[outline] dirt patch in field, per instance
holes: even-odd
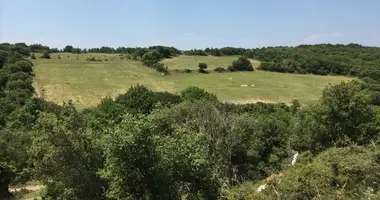
[[[10,192],[14,192],[23,190],[32,191],[37,191],[43,188],[43,186],[39,185],[29,185],[27,186],[15,188],[10,188]]]

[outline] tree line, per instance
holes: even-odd
[[[379,71],[376,67],[380,65],[380,48],[363,46],[358,44],[351,44],[345,45],[337,44],[301,45],[294,47],[267,47],[250,49],[229,47],[186,50],[183,51],[173,47],[159,46],[153,46],[145,48],[139,47],[122,47],[114,48],[104,46],[100,48],[81,49],[68,45],[61,50],[37,44],[27,45],[24,43],[15,43],[17,44],[1,43],[0,50],[11,50],[27,56],[34,52],[48,52],[52,53],[59,52],[82,53],[92,52],[93,53],[116,53],[127,54],[129,58],[137,60],[146,60],[145,65],[153,65],[156,60],[173,57],[179,55],[223,56],[238,55],[248,58],[256,59],[262,62],[258,69],[268,71],[305,74],[306,73],[321,75],[334,75],[357,76],[361,78],[368,77],[376,81],[380,75]]]
[[[36,179],[46,186],[41,195],[47,199],[237,199],[311,199],[315,198],[330,199],[354,199],[370,197],[374,199],[379,198],[380,160],[379,137],[380,109],[371,103],[371,96],[365,82],[358,80],[326,87],[320,100],[316,103],[301,107],[298,101],[293,101],[291,105],[258,103],[242,105],[220,102],[216,96],[199,87],[189,87],[176,94],[152,91],[142,85],[131,86],[125,94],[121,94],[114,99],[107,97],[98,105],[79,112],[71,102],[58,105],[33,96],[33,64],[15,49],[0,52],[0,199],[13,198],[8,187]],[[259,183],[264,179],[280,172],[286,173],[279,181],[273,180],[266,183],[270,186],[261,193],[249,191],[250,187],[234,190],[246,182]],[[300,154],[295,166],[291,162],[296,152]]]

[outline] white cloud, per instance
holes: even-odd
[[[342,33],[338,32],[335,32],[331,33],[321,33],[313,34],[308,36],[304,39],[304,43],[308,44],[325,43],[334,43],[334,40],[338,39],[336,38],[340,38],[344,35]]]

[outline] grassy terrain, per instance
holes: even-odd
[[[120,59],[118,54],[85,54],[79,55],[63,53],[51,55],[53,59],[40,59],[34,60],[36,77],[34,79],[34,85],[39,96],[58,103],[70,100],[77,104],[79,109],[98,104],[100,99],[106,96],[114,97],[118,94],[124,93],[131,85],[142,84],[155,91],[162,91],[177,92],[189,86],[199,86],[217,95],[220,100],[239,102],[243,103],[261,101],[277,101],[288,102],[293,99],[297,99],[304,103],[319,98],[324,87],[329,83],[336,84],[350,78],[339,76],[325,76],[290,74],[258,71],[250,72],[234,72],[202,74],[195,72],[188,74],[180,73],[173,71],[172,75],[163,76],[151,69],[143,66],[140,62],[136,61]],[[226,67],[238,57],[186,56],[181,56],[173,59],[161,61],[168,66],[169,70],[189,68],[196,69],[199,62],[205,62],[212,68],[218,66]],[[86,58],[92,56],[96,57],[104,61],[86,61]],[[252,65],[258,65],[256,60]],[[240,85],[249,85],[244,88]]]
[[[211,56],[177,56],[179,57],[175,57],[172,59],[166,59],[161,62],[170,68],[168,69],[190,69],[194,70],[198,69],[198,64],[201,63],[205,63],[208,65],[208,69],[211,70],[217,67],[221,67],[226,68],[235,60],[237,60],[239,56],[223,56],[219,57]],[[254,67],[255,67],[259,66],[260,62],[253,60],[251,60],[252,63]]]

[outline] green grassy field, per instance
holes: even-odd
[[[163,76],[151,69],[143,66],[140,62],[136,61],[120,59],[118,54],[83,54],[79,55],[63,53],[51,54],[52,59],[38,59],[33,61],[35,65],[35,72],[34,85],[37,91],[37,95],[56,103],[71,100],[80,108],[88,107],[99,103],[101,98],[108,96],[114,97],[119,94],[125,92],[131,85],[142,84],[155,91],[167,91],[176,93],[189,86],[199,86],[217,95],[220,100],[242,103],[262,101],[267,102],[288,102],[296,98],[304,103],[318,99],[324,87],[330,83],[335,84],[350,78],[339,76],[326,76],[287,74],[260,71],[248,72],[235,72],[200,74],[195,72],[188,74],[175,72],[175,69],[191,68],[196,69],[199,62],[205,62],[212,68],[218,66],[226,67],[237,58],[232,56],[224,57],[182,56],[169,60],[161,61],[168,66],[172,74],[168,76]],[[96,57],[104,61],[86,61],[86,58],[92,56]],[[252,61],[254,66],[258,65],[258,61]]]
[[[211,70],[217,67],[222,67],[227,68],[233,61],[238,59],[239,56],[223,56],[219,57],[211,56],[177,56],[179,57],[175,57],[172,59],[166,59],[161,62],[170,68],[168,69],[188,69],[197,70],[198,68],[198,64],[201,63],[205,63],[208,65],[208,69]],[[258,67],[260,63],[260,62],[253,60],[251,60],[251,62],[254,67]]]

